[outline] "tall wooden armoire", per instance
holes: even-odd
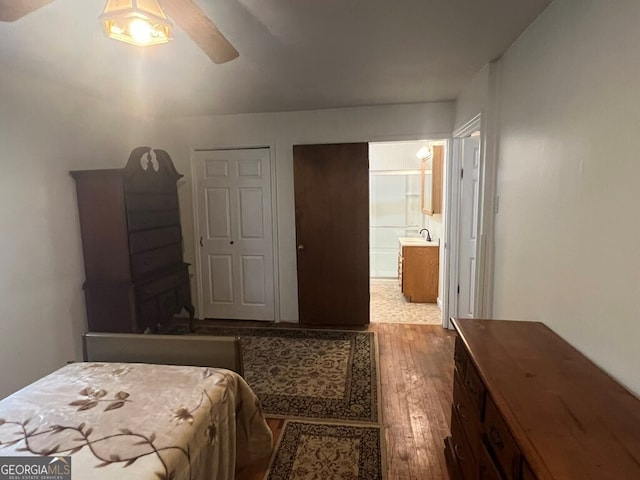
[[[170,326],[174,315],[184,308],[190,313],[190,327],[195,313],[191,298],[188,265],[183,262],[182,240],[176,180],[182,177],[176,170],[167,151],[143,147],[139,147],[133,150],[125,167],[120,169],[86,170],[71,172],[76,184],[85,269],[85,294],[89,331],[102,332],[131,332],[136,333],[163,330]]]

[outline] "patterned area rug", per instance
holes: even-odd
[[[261,400],[264,413],[273,417],[340,420],[345,421],[379,423],[379,384],[377,346],[374,332],[296,329],[196,326],[196,335],[231,335],[240,337],[243,354],[245,379]]]
[[[379,426],[323,424],[287,421],[281,437],[271,461],[271,465],[266,480],[326,480],[330,479],[351,480],[382,480],[386,478],[386,468],[384,458],[383,437]]]

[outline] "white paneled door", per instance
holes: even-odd
[[[476,268],[479,202],[479,178],[480,136],[470,136],[462,139],[462,168],[460,184],[460,207],[458,277],[458,297],[457,316],[464,318],[473,318],[475,314],[476,282]]]
[[[200,314],[205,318],[259,320],[273,321],[275,317],[274,286],[274,268],[271,185],[270,152],[268,148],[229,150],[199,150],[194,153],[194,165],[199,244]]]

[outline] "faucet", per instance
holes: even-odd
[[[422,228],[419,232],[420,236],[421,235],[426,231],[426,236],[424,236],[424,237],[427,242],[431,242],[432,240],[429,230],[426,228]]]

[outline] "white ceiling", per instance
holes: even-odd
[[[240,57],[226,64],[215,65],[201,52],[184,32],[176,29],[175,38],[168,44],[143,49],[111,40],[102,33],[97,18],[102,12],[105,0],[56,0],[50,4],[14,23],[0,23],[0,68],[17,70],[64,84],[92,95],[121,102],[142,114],[159,115],[182,115],[285,111],[368,105],[454,100],[464,86],[485,63],[500,56],[552,0],[195,0],[240,53]]]

